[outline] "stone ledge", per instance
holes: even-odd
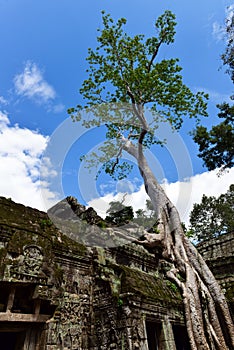
[[[44,323],[50,319],[51,317],[51,315],[46,315],[40,314],[42,315],[30,314],[13,313],[7,312],[0,312],[0,322],[29,322]]]

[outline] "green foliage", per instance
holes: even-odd
[[[206,95],[200,92],[193,94],[189,88],[183,83],[181,72],[182,68],[178,65],[178,59],[174,58],[158,60],[158,54],[162,45],[168,45],[174,43],[176,21],[174,14],[167,10],[155,21],[155,29],[156,35],[148,38],[141,34],[130,36],[124,31],[124,27],[127,22],[125,18],[121,18],[115,22],[110,15],[102,11],[103,28],[98,30],[97,45],[96,49],[89,49],[87,60],[88,65],[87,78],[83,83],[80,92],[85,104],[70,108],[68,112],[74,120],[81,121],[85,127],[99,126],[105,124],[106,128],[106,143],[99,149],[100,153],[94,153],[87,159],[90,166],[97,166],[112,176],[116,172],[116,178],[126,177],[131,169],[127,163],[120,161],[123,149],[123,144],[128,140],[137,145],[141,144],[145,147],[149,147],[154,143],[163,143],[154,137],[160,121],[167,121],[175,129],[179,129],[183,122],[184,117],[197,118],[201,116],[207,116],[206,107]],[[146,107],[150,109],[153,120],[148,121],[145,112]],[[85,109],[89,117],[85,118],[82,114]]]
[[[46,229],[47,227],[51,227],[53,223],[52,222],[50,219],[41,219],[39,223],[39,224],[42,229]]]
[[[117,201],[114,201],[110,202],[108,211],[107,212],[109,215],[105,218],[106,222],[111,224],[113,225],[117,225],[119,226],[128,223],[128,222],[133,220],[134,215],[133,208],[130,206],[124,206],[121,202]]]
[[[122,299],[120,297],[117,301],[117,304],[118,308],[122,309],[120,308],[122,308],[124,303]]]
[[[109,203],[109,207],[107,211],[108,214],[113,213],[119,212],[121,210],[127,207],[123,204],[123,201],[120,201],[122,202],[115,200],[117,201],[112,201]]]
[[[107,210],[107,214],[105,221],[110,224],[119,226],[127,223],[131,221],[139,225],[144,227],[148,232],[155,233],[159,233],[157,226],[157,221],[154,209],[153,210],[152,204],[150,200],[146,200],[146,209],[138,209],[134,214],[132,206],[124,206],[123,202],[117,201],[113,201],[109,203],[109,209]]]
[[[181,225],[183,230],[186,237],[191,238],[195,235],[194,234],[193,230],[189,229],[188,230],[184,222],[181,222]]]
[[[230,232],[234,230],[234,185],[231,185],[229,189],[226,193],[221,195],[217,198],[213,197],[208,197],[203,194],[202,200],[200,204],[194,204],[193,209],[190,214],[190,226],[189,230],[193,233],[193,238],[198,242],[200,242]]]
[[[199,145],[199,152],[198,156],[203,159],[204,163],[209,170],[222,167],[224,169],[233,167],[234,163],[234,104],[232,107],[226,103],[221,104],[223,105],[218,105],[220,112],[218,116],[225,119],[218,125],[212,127],[209,132],[206,127],[198,126],[193,136],[194,141]]]
[[[98,221],[97,226],[103,229],[105,229],[107,226],[106,222],[103,220],[99,222]]]
[[[199,152],[198,156],[203,159],[205,166],[210,170],[222,167],[221,171],[233,167],[234,163],[234,105],[225,103],[216,106],[220,109],[217,117],[225,119],[221,123],[213,127],[208,132],[207,128],[200,126],[195,130],[193,137],[194,141],[199,145]],[[233,46],[234,42],[234,14],[230,19],[228,18],[226,23],[227,45],[225,52],[222,56],[223,64],[227,66],[227,72],[230,76],[234,84],[234,50]],[[234,96],[231,97],[233,100]]]
[[[178,289],[177,285],[170,281],[166,281],[167,286],[174,292],[177,292],[178,290]]]
[[[226,31],[227,41],[227,45],[226,49],[224,53],[221,57],[223,61],[223,64],[227,66],[227,72],[230,76],[233,82],[234,82],[234,48],[233,50],[234,42],[234,16],[233,14],[231,18],[227,18],[226,23]]]

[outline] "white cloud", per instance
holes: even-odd
[[[202,87],[197,87],[199,88],[195,88],[195,92],[202,91],[207,94],[209,95],[209,99],[212,100],[215,104],[219,104],[224,102],[231,103],[232,101],[229,94],[220,93],[220,92],[210,89]]]
[[[231,21],[234,14],[234,4],[233,4],[229,6],[228,6],[225,11],[226,19],[226,24],[220,24],[219,22],[215,21],[212,25],[212,34],[216,41],[223,41],[226,35],[226,25],[230,24]]]
[[[138,191],[131,193],[126,193],[118,192],[120,193],[114,195],[113,193],[106,194],[105,196],[91,200],[88,204],[90,206],[94,208],[100,216],[105,217],[107,209],[109,208],[109,203],[112,201],[118,201],[122,202],[123,198],[124,199],[123,204],[127,206],[129,205],[133,206],[134,210],[135,211],[144,207],[147,198],[148,199],[149,198],[145,191],[143,184]]]
[[[222,25],[216,21],[212,24],[212,33],[213,37],[217,40],[215,41],[222,41],[224,39],[226,31],[225,28],[226,27]]]
[[[15,125],[12,126],[6,113],[0,112],[0,196],[10,197],[17,202],[44,210],[56,203],[60,199],[50,189],[50,184],[47,182],[56,174],[53,170],[49,158],[43,157],[43,164],[41,164],[42,154],[46,147],[49,138],[37,132]],[[181,182],[169,183],[165,180],[163,186],[168,196],[178,209],[182,221],[188,225],[189,215],[194,203],[200,203],[203,194],[210,196],[219,196],[221,193],[225,193],[229,187],[234,181],[234,168],[220,177],[217,177],[217,171],[203,172]],[[115,191],[117,190],[118,194],[109,193],[99,198],[94,199],[88,203],[94,207],[100,215],[104,216],[109,204],[113,200],[121,200],[125,196],[124,204],[133,206],[135,210],[143,208],[147,197],[144,186],[138,186],[138,182],[135,178],[131,184],[129,181],[123,181],[116,185]],[[45,181],[40,181],[40,176],[49,180]],[[103,188],[105,194],[108,188]],[[111,190],[115,190],[112,185]],[[120,192],[125,190],[125,194]],[[139,188],[138,192],[135,188]]]
[[[193,207],[193,203],[201,203],[202,195],[213,196],[218,197],[221,193],[225,193],[228,189],[231,184],[234,183],[234,167],[220,177],[217,176],[218,170],[215,170],[196,175],[190,178],[183,182],[165,183],[164,187],[166,191],[168,196],[171,200],[176,206],[180,214],[182,221],[188,224],[189,220],[189,214]]]
[[[187,226],[189,222],[189,214],[193,207],[193,204],[201,201],[203,194],[210,196],[218,196],[222,193],[226,192],[231,184],[234,183],[234,167],[230,171],[224,174],[220,177],[217,176],[217,170],[202,173],[194,176],[181,182],[169,183],[165,180],[162,185],[168,196],[178,209],[181,219]],[[105,213],[109,206],[109,203],[114,200],[122,200],[124,193],[120,193],[116,195],[109,193],[106,196],[94,199],[88,203],[103,217],[105,217]],[[132,205],[135,211],[144,207],[145,202],[148,197],[146,194],[143,184],[139,191],[126,195],[124,203],[126,205]]]
[[[228,24],[231,24],[232,18],[234,14],[234,4],[232,4],[226,8],[226,17]]]
[[[16,75],[14,79],[15,89],[16,93],[20,96],[23,96],[36,101],[39,103],[45,103],[54,99],[55,99],[56,95],[54,88],[44,79],[42,71],[38,67],[35,63],[28,61],[26,64],[22,73]]]
[[[53,109],[53,113],[56,113],[54,114],[59,113],[60,113],[64,111],[65,110],[65,106],[63,104],[59,103],[59,104],[54,105],[52,111]]]
[[[53,193],[48,189],[50,185],[46,182],[40,182],[41,168],[45,174],[52,176],[55,174],[50,169],[49,159],[42,166],[40,158],[46,147],[49,138],[36,132],[25,128],[21,128],[17,125],[11,126],[10,121],[6,113],[0,112],[0,195],[3,196],[12,198],[13,200],[42,210],[47,209],[41,197],[41,189],[44,189],[43,194],[44,198],[46,192],[46,201],[51,205],[55,203],[57,199]]]
[[[8,104],[8,101],[2,96],[0,96],[0,105],[3,105],[1,106],[6,105]]]

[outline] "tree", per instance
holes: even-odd
[[[192,237],[198,242],[213,238],[226,233],[234,231],[234,185],[231,185],[229,189],[226,193],[221,195],[217,198],[213,197],[214,196],[208,197],[203,194],[202,200],[200,204],[194,204],[193,209],[190,214],[190,225],[189,230],[193,232]]]
[[[231,79],[233,82],[234,84],[234,14],[232,14],[232,15],[229,19],[229,16],[226,20],[226,31],[227,41],[227,45],[226,49],[224,53],[221,57],[223,61],[223,64],[227,66],[227,73],[230,75]]]
[[[234,164],[234,105],[231,105],[226,102],[217,106],[219,109],[218,117],[224,119],[221,123],[213,127],[208,131],[206,127],[202,126],[197,127],[194,133],[193,139],[199,146],[199,152],[198,156],[203,159],[204,163],[209,170],[213,170],[217,168],[221,168],[221,172],[226,169],[230,169]],[[224,65],[228,66],[226,73],[227,72],[230,76],[234,84],[234,14],[232,17],[226,21],[227,47],[224,54],[221,56]]]
[[[217,106],[220,110],[217,117],[225,119],[221,123],[212,127],[209,132],[206,127],[199,125],[196,129],[193,138],[195,142],[199,145],[199,152],[198,156],[203,159],[204,163],[209,170],[213,170],[217,168],[221,168],[221,172],[227,169],[232,168],[234,164],[234,105],[230,106],[227,102]]]
[[[178,211],[168,198],[156,179],[148,164],[144,154],[144,149],[158,142],[156,131],[160,121],[168,122],[174,129],[179,130],[185,117],[194,118],[207,115],[205,96],[202,92],[195,94],[182,82],[181,68],[178,64],[178,59],[166,59],[158,60],[158,54],[161,46],[173,43],[175,34],[175,16],[169,10],[162,15],[154,22],[157,35],[146,39],[144,35],[136,35],[131,37],[124,32],[125,19],[120,19],[115,23],[110,15],[103,13],[103,28],[99,30],[97,50],[89,49],[87,60],[89,67],[87,71],[88,77],[83,83],[80,92],[84,99],[84,106],[79,105],[69,110],[74,119],[81,121],[82,115],[82,108],[87,111],[89,118],[82,121],[86,127],[106,125],[106,141],[100,150],[100,154],[94,154],[91,163],[98,159],[102,162],[104,170],[110,175],[120,177],[126,176],[131,168],[126,162],[120,160],[124,151],[136,159],[145,187],[153,206],[158,223],[157,228],[159,233],[146,233],[144,239],[136,242],[150,248],[161,243],[164,258],[170,262],[171,268],[167,275],[181,289],[184,301],[186,324],[192,350],[199,349],[228,349],[234,346],[233,326],[227,303],[219,285],[200,255],[185,235],[180,222]],[[147,118],[147,105],[153,117],[150,122]]]
[[[129,222],[133,220],[134,214],[132,206],[127,206],[123,205],[123,202],[117,201],[113,201],[109,203],[109,209],[107,210],[107,214],[108,214],[105,219],[107,223],[109,223],[113,225],[117,225],[120,226]]]
[[[150,200],[146,199],[146,206],[145,204],[146,209],[139,209],[135,212],[136,216],[134,219],[134,222],[142,226],[146,229],[147,232],[157,232],[157,217],[156,217],[154,209]]]

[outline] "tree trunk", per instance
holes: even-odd
[[[140,145],[136,147],[128,140],[124,146],[125,151],[132,155],[137,160],[140,171],[144,181],[146,191],[150,198],[158,219],[158,228],[160,232],[159,236],[163,250],[163,258],[170,262],[172,266],[171,270],[167,274],[170,279],[175,282],[182,292],[184,307],[186,325],[188,334],[190,341],[191,350],[227,350],[234,349],[234,329],[232,320],[227,303],[220,286],[201,256],[193,245],[184,234],[181,224],[178,212],[167,196],[163,189],[158,183],[147,162],[144,156]],[[149,246],[154,246],[155,240],[146,236],[144,241],[139,243]]]

